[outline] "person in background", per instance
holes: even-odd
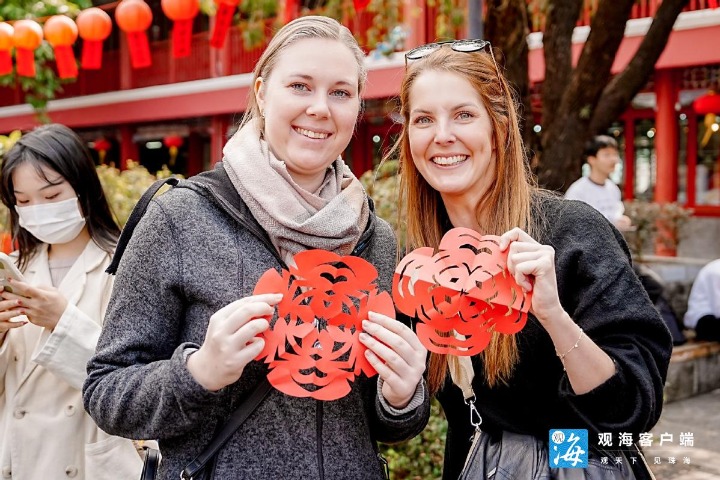
[[[399,141],[402,213],[407,220],[407,248],[438,247],[442,236],[453,227],[469,228],[481,234],[500,236],[499,249],[507,253],[507,268],[520,287],[533,293],[526,327],[515,335],[494,334],[486,350],[471,358],[474,374],[472,385],[482,419],[479,452],[483,452],[486,471],[512,471],[514,478],[537,478],[529,470],[543,472],[550,478],[547,439],[551,428],[588,429],[592,461],[601,462],[596,440],[600,432],[637,434],[651,430],[662,410],[663,392],[672,346],[669,333],[631,267],[630,253],[620,233],[596,210],[582,202],[566,200],[536,187],[531,179],[518,124],[516,106],[510,87],[494,60],[489,43],[480,39],[423,45],[405,54],[408,62],[400,93],[403,128]],[[470,449],[474,428],[461,391],[450,379],[447,356],[431,353],[428,370],[429,392],[437,395],[448,421],[443,479],[457,480]],[[647,478],[648,471],[633,472],[630,458],[621,463],[602,466],[609,478]],[[503,451],[505,438],[522,434],[524,450]]]
[[[720,341],[720,259],[716,259],[703,267],[698,273],[692,286],[688,301],[688,308],[684,316],[684,325],[696,331],[696,339],[701,340]]]
[[[10,225],[19,250],[13,255],[24,277],[24,281],[12,281],[0,300],[0,463],[3,477],[24,480],[57,480],[71,478],[82,480],[137,480],[142,468],[142,461],[131,440],[108,435],[97,426],[83,408],[81,388],[86,376],[86,364],[94,352],[113,281],[104,271],[109,264],[120,231],[112,216],[88,149],[75,133],[63,125],[50,124],[25,134],[6,155],[0,173],[0,192],[4,205],[9,208]]]
[[[624,206],[622,202],[620,189],[609,177],[614,171],[620,160],[617,142],[610,136],[600,135],[595,137],[585,145],[584,159],[590,167],[590,176],[580,178],[569,187],[565,194],[565,198],[573,200],[580,200],[590,205],[601,213],[620,230],[627,230],[631,228],[631,219],[624,214]]]
[[[277,32],[256,65],[248,109],[237,133],[225,144],[223,161],[215,169],[187,182],[190,188],[175,188],[153,200],[141,219],[119,263],[116,281],[96,355],[90,361],[84,389],[85,407],[106,431],[123,436],[159,438],[162,457],[158,479],[176,480],[185,466],[207,446],[215,431],[268,374],[267,364],[254,360],[263,349],[264,340],[256,335],[266,331],[282,294],[252,295],[258,280],[266,270],[286,268],[296,254],[313,248],[365,258],[378,270],[380,290],[390,291],[396,258],[396,241],[389,225],[377,217],[362,186],[340,157],[354,133],[365,79],[364,55],[348,29],[329,17],[309,16],[293,20]],[[422,431],[429,417],[429,397],[423,378],[427,352],[409,327],[387,316],[370,313],[359,339],[368,347],[366,356],[380,378],[357,377],[347,395],[331,402],[285,395],[274,388],[220,450],[214,462],[214,478],[263,480],[316,478],[374,480],[384,476],[375,441],[393,442],[407,439]]]

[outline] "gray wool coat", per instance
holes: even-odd
[[[88,364],[88,376],[83,389],[85,407],[101,428],[112,434],[134,438],[158,438],[163,457],[158,478],[176,480],[184,467],[208,444],[215,430],[267,374],[265,363],[252,361],[237,382],[217,392],[209,392],[196,383],[186,367],[186,357],[203,343],[210,316],[222,307],[242,297],[251,295],[258,279],[267,269],[283,267],[275,250],[230,183],[221,166],[177,188],[153,199],[134,231],[121,260],[96,354]],[[359,376],[348,395],[333,402],[287,396],[274,389],[218,453],[213,479],[379,479],[384,477],[374,441],[395,442],[411,438],[423,429],[429,416],[429,394],[425,391],[422,406],[398,416],[387,412],[378,400],[377,379]],[[380,289],[390,291],[395,262],[396,243],[390,226],[373,215],[361,241],[362,256],[378,269]]]

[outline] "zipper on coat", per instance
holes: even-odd
[[[322,442],[323,414],[324,416],[323,402],[319,400],[316,400],[316,421],[317,453],[317,457],[319,477],[320,480],[324,480],[324,464]]]

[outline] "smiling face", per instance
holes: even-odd
[[[296,41],[280,53],[269,78],[258,78],[254,86],[259,109],[264,115],[264,137],[274,155],[280,160],[285,162],[288,172],[299,185],[309,191],[315,191],[323,181],[326,170],[346,148],[353,134],[360,107],[360,101],[358,87],[359,67],[351,50],[339,41],[319,38],[309,38]]]
[[[418,76],[409,93],[409,119],[408,134],[410,149],[415,166],[428,184],[440,193],[445,201],[462,196],[464,203],[478,204],[492,182],[495,166],[492,124],[479,94],[468,81],[459,75],[445,71],[429,70]]]

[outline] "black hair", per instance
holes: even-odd
[[[35,168],[39,175],[48,181],[41,167],[46,167],[62,176],[71,186],[77,195],[88,230],[89,235],[98,246],[109,253],[113,252],[121,230],[113,218],[109,205],[105,196],[91,155],[86,145],[75,132],[62,124],[49,124],[37,128],[21,137],[5,156],[0,172],[0,194],[3,204],[9,208],[10,224],[13,238],[17,241],[19,252],[19,265],[22,269],[43,243],[19,225],[19,218],[15,208],[17,201],[14,193],[13,176],[14,171],[25,162],[30,162]]]
[[[597,135],[591,140],[586,143],[584,151],[584,160],[587,161],[588,157],[592,157],[597,156],[598,151],[607,148],[614,148],[615,150],[619,150],[617,142],[614,138],[606,135]]]

